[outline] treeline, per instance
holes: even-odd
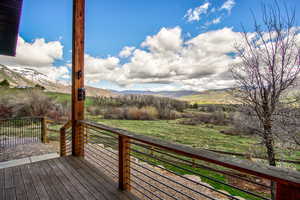
[[[182,112],[188,107],[188,103],[186,102],[170,98],[147,95],[123,95],[125,96],[111,97],[105,97],[101,96],[93,98],[93,105],[88,108],[88,112],[93,115],[97,115],[101,114],[107,119],[128,119],[143,120],[166,119],[175,119],[180,117]]]
[[[189,105],[189,108],[196,109],[199,111],[204,112],[234,112],[239,110],[240,109],[240,105],[238,104],[200,104],[194,103]]]

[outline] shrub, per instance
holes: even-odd
[[[125,113],[123,108],[117,108],[111,107],[107,109],[106,110],[104,113],[104,118],[107,119],[125,119]]]
[[[142,114],[141,113],[141,118],[139,119],[144,120],[155,120],[159,118],[159,114],[156,108],[151,106],[147,106],[140,109],[140,110]]]
[[[1,96],[0,99],[0,118],[9,118],[13,116],[13,106],[11,106],[9,99],[9,97],[5,96]]]
[[[181,120],[179,123],[187,125],[192,125],[205,124],[222,125],[227,125],[229,122],[228,118],[224,112],[215,112],[213,113],[199,113],[192,118]]]
[[[0,87],[9,87],[10,85],[10,84],[6,79],[0,82]]]
[[[102,113],[102,111],[100,107],[94,106],[89,106],[87,109],[87,113],[88,111],[91,115],[96,116],[103,114]]]
[[[138,120],[155,120],[159,118],[159,115],[157,109],[154,107],[148,106],[147,106],[140,108],[136,107],[132,107],[118,108],[110,107],[109,110],[108,108],[104,114],[104,118],[107,119],[119,119]]]
[[[7,96],[0,98],[1,111],[0,114],[1,117],[29,117],[42,116],[47,117],[54,120],[66,120],[70,118],[70,109],[67,103],[63,104],[56,102],[54,98],[49,97],[40,91],[36,90],[26,90],[28,91],[12,96]],[[2,113],[5,108],[7,113]]]

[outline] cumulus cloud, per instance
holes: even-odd
[[[44,66],[51,65],[54,61],[58,59],[62,59],[63,53],[63,46],[60,41],[56,41],[46,42],[45,39],[41,38],[35,40],[31,43],[25,41],[23,38],[19,37],[18,40],[17,46],[16,57],[14,57],[0,56],[0,60],[3,64],[7,63],[16,65],[39,66]]]
[[[228,1],[224,2],[225,3],[221,6],[219,10],[225,10],[230,14],[233,7],[234,7],[235,3],[235,1],[233,0],[226,0]]]
[[[197,21],[199,21],[201,19],[201,15],[204,14],[206,14],[208,10],[210,5],[212,5],[208,2],[205,2],[205,3],[195,8],[194,9],[190,8],[185,15],[184,18],[186,18],[188,22]]]
[[[66,66],[45,66],[43,67],[31,67],[34,69],[46,75],[47,75],[48,78],[54,81],[59,80],[57,79],[62,79],[69,80],[71,78],[70,75],[70,68]]]
[[[234,44],[240,37],[240,33],[233,31],[231,27],[202,33],[185,41],[180,27],[162,28],[157,34],[146,37],[145,41],[141,43],[141,48],[136,48],[128,61],[124,63],[120,62],[120,58],[116,57],[98,58],[86,55],[86,73],[87,81],[97,82],[104,80],[112,82],[124,87],[136,84],[173,84],[178,85],[183,89],[194,89],[198,90],[231,87],[232,81],[228,76],[228,65],[237,61],[230,55],[235,51]]]
[[[63,46],[60,41],[53,41],[47,42],[45,39],[41,38],[36,39],[32,42],[27,42],[21,37],[19,36],[17,46],[16,57],[0,56],[0,63],[5,65],[14,66],[24,66],[35,69],[40,72],[45,74],[51,79],[56,80],[61,77],[66,77],[69,73],[68,67],[64,66],[60,66],[56,67],[52,64],[57,60],[63,59]]]
[[[127,46],[123,48],[119,54],[120,57],[122,58],[126,58],[132,55],[132,53],[135,49],[135,47],[129,47]]]

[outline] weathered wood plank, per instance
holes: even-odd
[[[73,199],[84,199],[84,198],[75,188],[72,184],[70,180],[68,178],[63,172],[57,165],[55,160],[51,159],[53,160],[49,160],[48,162],[54,171],[58,178],[62,183]]]
[[[4,199],[4,169],[1,169],[0,172],[0,199]]]
[[[26,200],[28,199],[27,194],[25,188],[25,187],[22,176],[20,166],[18,166],[13,168],[13,172],[14,182],[16,186],[16,196],[18,200]]]
[[[96,198],[94,199],[105,200],[105,198],[103,194],[97,190],[98,184],[93,184],[93,179],[89,180],[88,179],[85,173],[86,173],[82,168],[78,168],[75,170],[73,166],[79,166],[77,165],[72,165],[72,162],[70,162],[68,156],[65,160],[64,164],[66,168],[70,171],[85,188]]]
[[[29,173],[28,169],[28,165],[25,165],[21,167],[21,172],[23,180],[25,187],[26,192],[28,199],[33,200],[39,199],[37,195],[36,189],[33,183],[33,181],[30,174]]]
[[[84,187],[82,185],[74,176],[65,166],[63,163],[64,162],[64,158],[57,158],[59,159],[55,159],[55,161],[58,166],[68,178],[72,183],[73,185],[76,189],[83,197],[83,198],[88,200],[93,199],[95,199],[93,195]]]
[[[6,168],[5,170],[4,181],[5,189],[11,188],[15,186],[14,184],[13,175],[12,177],[13,173],[13,169],[11,168]]]
[[[38,168],[39,167],[34,164],[33,164],[28,167],[29,173],[30,173],[34,184],[36,189],[37,189],[37,193],[40,199],[46,200],[50,199],[50,198],[47,192],[43,182],[42,180],[43,176],[42,177],[41,173]]]
[[[91,200],[95,199],[100,200],[126,200],[137,199],[125,192],[123,192],[117,189],[117,184],[99,170],[85,160],[77,157],[70,156],[66,157],[42,161],[21,166],[9,168],[0,171],[0,195],[3,194],[0,199],[0,200],[5,199],[29,200],[34,199],[47,200],[51,199],[74,200]]]
[[[49,195],[50,199],[57,200],[57,199],[61,199],[59,195],[58,191],[56,191],[55,187],[52,181],[51,182],[51,177],[47,172],[45,168],[44,168],[42,164],[44,162],[37,162],[30,165],[34,165],[34,166],[38,173],[42,182],[45,187],[46,190]]]
[[[46,162],[41,162],[41,165],[46,171],[52,184],[53,184],[55,189],[58,193],[61,199],[72,199],[70,195],[67,191],[63,184],[62,184],[56,176],[55,172],[54,171],[50,166],[48,163],[48,161],[44,161]]]
[[[101,183],[106,189],[106,190],[111,192],[118,196],[119,199],[127,199],[125,200],[138,199],[130,193],[123,191],[124,192],[117,190],[118,184],[102,172],[101,171],[101,170],[85,160],[81,159],[74,159],[74,161],[79,162],[81,162],[86,168],[86,172],[91,174],[92,176],[96,177],[97,181],[101,181]]]
[[[5,191],[5,198],[3,199],[8,200],[16,200],[16,188],[14,187],[9,187],[11,188],[6,188]]]
[[[85,176],[89,178],[90,180],[93,177],[94,184],[98,186],[98,189],[102,191],[104,195],[107,200],[111,199],[128,200],[129,198],[124,194],[117,190],[117,184],[112,182],[111,180],[107,180],[103,178],[102,174],[97,171],[97,173],[94,172],[94,169],[92,169],[84,162],[88,162],[81,159],[73,159],[72,157],[68,158],[76,165],[81,166],[83,171],[84,171]]]
[[[5,198],[3,199],[8,200],[15,200],[16,198],[16,191],[13,175],[13,168],[7,168],[5,169],[4,180],[4,188]]]

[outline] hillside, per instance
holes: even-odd
[[[222,89],[220,90],[209,90],[201,92],[199,94],[184,96],[183,96],[179,99],[194,103],[203,104],[232,104],[236,103],[236,102],[230,93],[231,89]]]
[[[46,91],[52,92],[65,93],[71,93],[71,86],[58,81],[51,80],[47,75],[41,73],[33,69],[25,67],[14,67],[2,65],[0,63],[0,81],[6,80],[10,83],[11,87],[21,88],[32,87],[33,87],[38,84],[44,87],[45,87]],[[108,90],[86,86],[87,91],[87,95],[90,96],[114,96],[118,95]]]
[[[199,92],[191,90],[187,90],[169,91],[153,91],[135,90],[126,90],[122,91],[112,91],[119,94],[123,94],[125,95],[129,94],[142,95],[150,95],[161,96],[173,98],[179,98],[185,96],[199,94]]]

